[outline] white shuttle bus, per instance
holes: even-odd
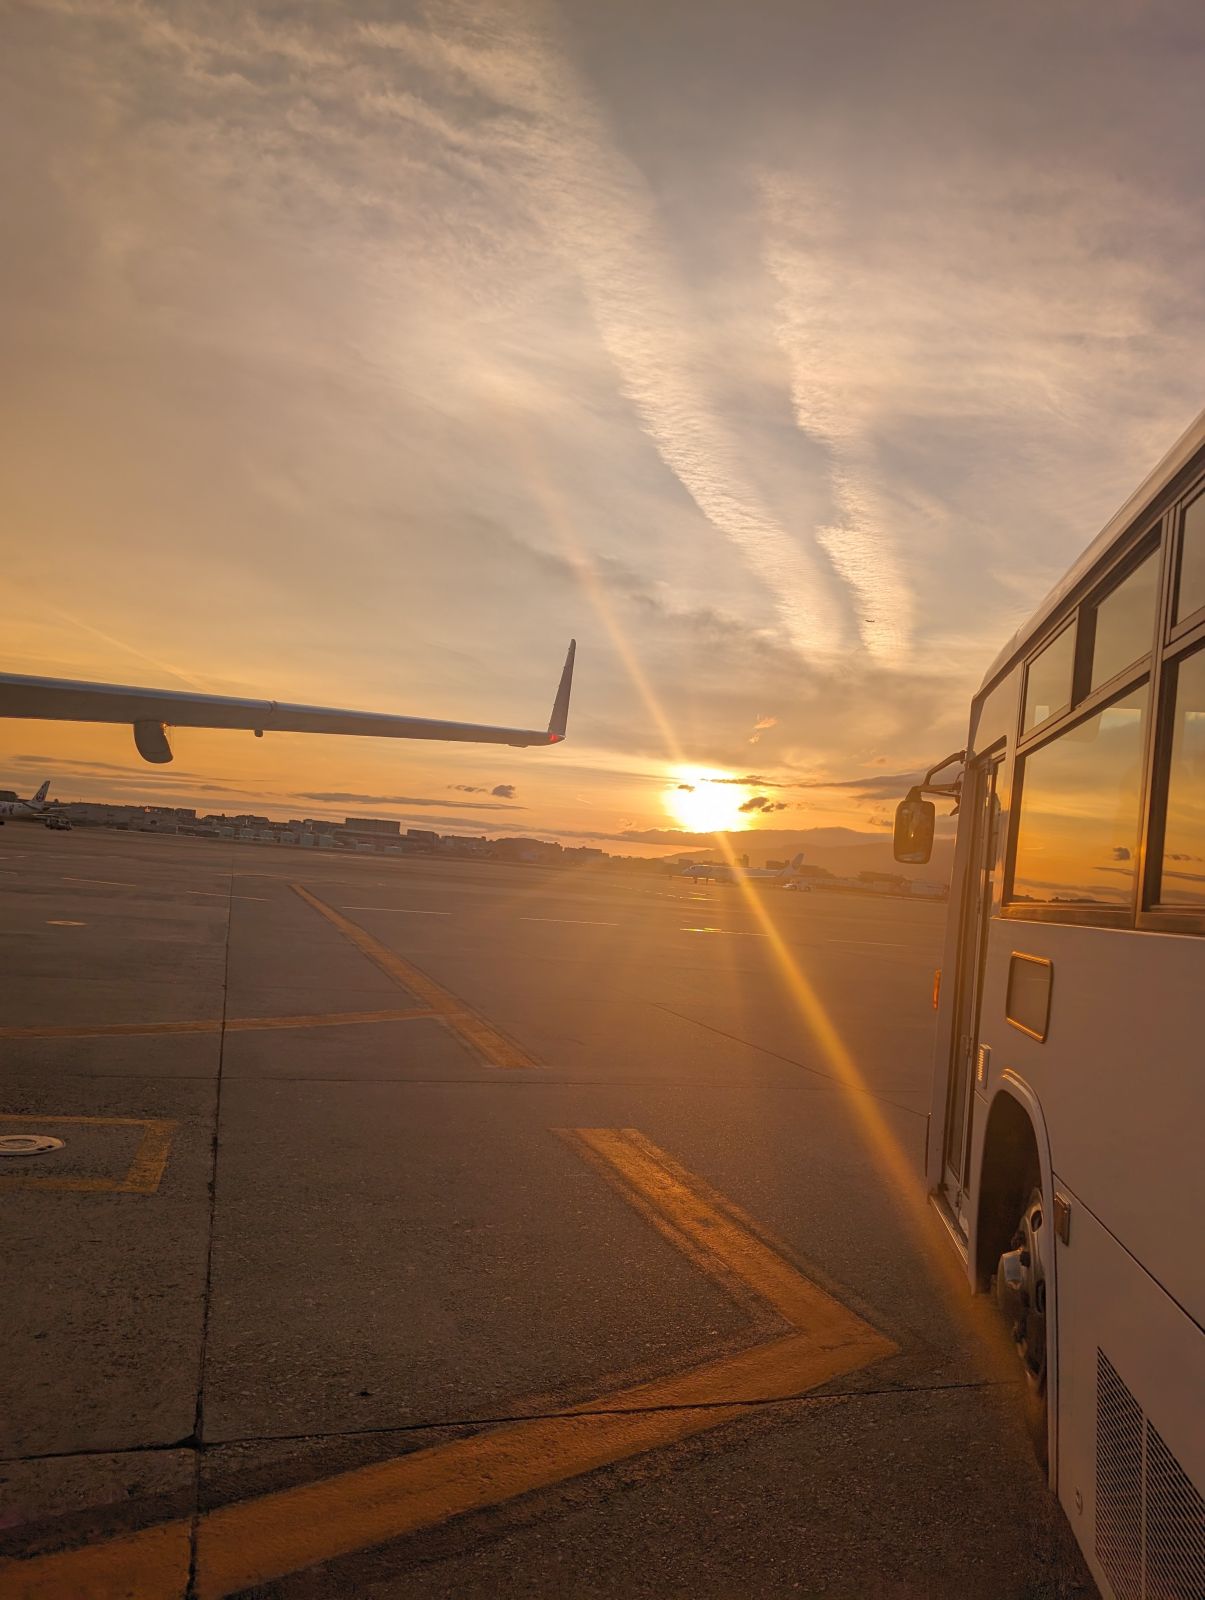
[[[967,748],[934,769],[897,810],[896,851],[900,860],[927,861],[936,813],[930,795],[957,797],[958,831],[940,1000],[927,1177],[932,1199],[975,1288],[996,1294],[1023,1364],[1036,1444],[1102,1593],[1111,1600],[1201,1600],[1205,1593],[1205,819],[1205,412],[1201,415],[997,658],[972,703]]]

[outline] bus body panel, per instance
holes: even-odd
[[[1205,994],[1205,942],[1198,937],[992,918],[978,1040],[989,1047],[988,1092],[1010,1068],[1031,1085],[1041,1105],[1055,1168],[1117,1239],[1198,1323],[1205,1323],[1205,1251],[1191,1219],[1205,1219],[1205,1162],[1202,1158],[1201,1077],[1205,1070],[1205,1048],[1191,996]],[[1013,951],[1045,957],[1053,962],[1049,1033],[1044,1043],[1027,1036],[1006,1020],[1007,985]]]
[[[1192,1484],[1205,1483],[1205,1337],[1099,1221],[1060,1173],[1055,1179],[1072,1204],[1069,1244],[1057,1246],[1060,1387],[1058,1408],[1059,1498],[1104,1595],[1192,1596],[1205,1566],[1205,1529],[1191,1523]]]

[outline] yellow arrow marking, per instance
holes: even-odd
[[[709,1430],[743,1415],[750,1404],[795,1398],[824,1382],[893,1353],[896,1345],[802,1275],[744,1221],[740,1212],[633,1130],[580,1129],[565,1134],[663,1233],[720,1282],[791,1325],[792,1332],[739,1354],[705,1362],[677,1375],[633,1385],[554,1415],[503,1425],[464,1439],[218,1509],[199,1518],[196,1536],[196,1596],[213,1600],[491,1506]],[[182,1519],[85,1549],[0,1565],[0,1596],[5,1600],[56,1600],[77,1595],[93,1600],[179,1600],[187,1580],[189,1523]]]

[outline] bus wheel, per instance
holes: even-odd
[[[1012,1247],[1000,1256],[995,1277],[995,1299],[1009,1327],[1025,1377],[1025,1418],[1038,1458],[1044,1469],[1048,1464],[1047,1377],[1048,1344],[1047,1321],[1047,1277],[1045,1253],[1049,1230],[1044,1228],[1044,1202],[1040,1187],[1034,1187],[1025,1205],[1012,1240]]]

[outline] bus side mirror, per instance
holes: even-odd
[[[924,864],[930,860],[934,841],[936,809],[934,802],[922,798],[918,789],[913,789],[896,808],[893,847],[895,860],[902,863]]]

